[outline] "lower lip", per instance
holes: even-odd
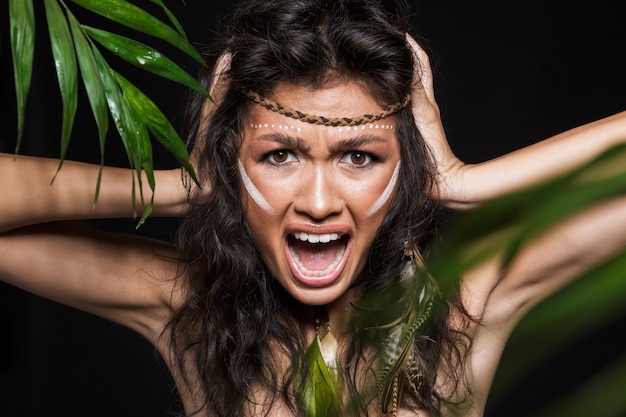
[[[336,281],[341,275],[345,267],[351,247],[351,241],[348,241],[344,250],[344,253],[339,263],[332,272],[331,274],[324,276],[313,276],[303,275],[298,266],[293,258],[290,250],[288,241],[285,241],[285,248],[289,262],[290,267],[292,274],[298,282],[308,287],[325,287],[330,285]]]

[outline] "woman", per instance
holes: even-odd
[[[383,372],[370,339],[349,321],[353,304],[396,281],[403,268],[419,259],[412,248],[428,246],[434,234],[436,200],[453,209],[467,208],[562,171],[597,154],[626,136],[624,114],[610,117],[485,164],[465,166],[449,151],[433,97],[427,58],[407,34],[403,13],[396,5],[377,2],[248,2],[240,7],[224,39],[206,59],[218,63],[216,73],[202,75],[207,87],[213,79],[217,106],[198,97],[190,103],[187,129],[202,189],[186,188],[178,170],[158,172],[154,215],[186,217],[176,245],[100,232],[67,220],[131,215],[127,169],[106,169],[96,211],[91,208],[97,167],[66,162],[53,187],[47,186],[58,161],[5,157],[0,165],[3,191],[0,275],[6,282],[130,327],[155,344],[171,371],[189,415],[290,415],[308,408],[307,376],[314,372],[304,365],[303,354],[327,324],[339,342],[336,358],[345,398],[358,401],[328,407],[375,415],[385,412],[401,415],[481,415],[502,348],[515,325],[530,308],[593,264],[623,246],[626,237],[612,228],[626,217],[624,202],[617,200],[584,215],[532,243],[503,275],[492,261],[463,275],[459,295],[439,304],[437,290],[425,284],[434,308],[425,308],[410,324],[425,320],[409,359],[416,371],[401,395],[394,395],[395,380],[383,387],[390,394],[381,401],[375,381]],[[509,168],[532,164],[539,169],[525,172]],[[318,323],[317,306],[325,306]],[[559,242],[572,239],[566,250]],[[585,232],[586,240],[571,238]]]

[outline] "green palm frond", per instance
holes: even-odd
[[[444,237],[441,249],[429,262],[429,270],[444,286],[452,284],[466,271],[489,257],[500,255],[502,260],[501,268],[505,269],[529,240],[555,227],[585,210],[626,194],[626,145],[617,145],[591,161],[555,179],[496,200],[458,219]],[[506,348],[512,351],[512,360],[502,364],[491,394],[494,399],[511,388],[513,383],[526,375],[529,370],[568,345],[573,345],[596,329],[625,314],[624,303],[626,299],[626,250],[622,250],[588,270],[574,282],[554,295],[531,311],[515,330]],[[594,378],[535,417],[613,416],[624,415],[626,408],[623,392],[626,363],[623,358],[613,364],[614,368],[603,370]],[[592,358],[579,358],[586,362]],[[623,229],[623,224],[615,227]]]
[[[98,49],[99,45],[148,72],[173,81],[210,97],[208,93],[197,80],[177,64],[152,47],[121,35],[80,24],[64,0],[44,0],[46,18],[63,108],[59,170],[61,169],[70,142],[78,98],[78,79],[82,80],[98,130],[98,142],[101,155],[101,168],[104,164],[105,139],[108,131],[110,114],[127,152],[130,166],[136,170],[136,176],[133,180],[133,199],[138,185],[140,197],[143,202],[143,189],[142,172],[146,175],[150,189],[154,192],[153,156],[150,138],[150,133],[167,149],[197,182],[185,145],[177,132],[155,104],[130,82],[115,72]],[[148,12],[125,0],[71,0],[75,4],[136,31],[173,45],[196,62],[204,65],[202,58],[189,42],[179,22],[162,1],[152,0],[167,16],[173,27],[163,22]],[[27,96],[29,91],[33,63],[35,23],[32,0],[9,0],[10,30],[17,104],[18,135],[15,153],[19,152],[22,140]],[[150,214],[153,200],[149,200],[139,225]],[[96,185],[94,205],[99,197],[100,176]]]
[[[201,64],[205,64],[200,55],[188,41],[179,24],[176,31],[151,14],[140,8],[125,0],[70,0],[73,2],[97,14],[135,30],[163,40],[179,49]],[[170,18],[173,16],[162,2],[157,2],[167,13]]]
[[[9,0],[9,7],[11,44],[11,50],[13,58],[13,68],[16,91],[18,124],[17,144],[16,153],[23,138],[24,122],[27,95],[30,88],[33,65],[35,38],[35,21],[34,10],[32,0]]]
[[[78,69],[75,49],[67,46],[73,44],[72,37],[68,22],[59,4],[56,0],[44,0],[47,21],[57,77],[62,99],[63,107],[63,119],[61,139],[61,149],[60,158],[62,163],[65,157],[70,138],[77,106],[78,94]]]

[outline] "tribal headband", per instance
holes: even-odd
[[[355,126],[380,120],[395,113],[406,106],[410,100],[410,95],[407,94],[402,100],[387,106],[383,107],[379,113],[375,115],[366,114],[361,116],[353,117],[344,117],[330,118],[322,116],[309,115],[296,110],[289,109],[284,107],[280,104],[265,97],[252,90],[248,90],[243,93],[249,98],[255,102],[270,110],[291,118],[312,124],[327,126]]]

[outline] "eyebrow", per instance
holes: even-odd
[[[371,143],[385,143],[389,140],[380,136],[364,133],[359,133],[356,136],[338,141],[329,147],[332,153],[356,149]],[[254,139],[273,142],[281,144],[288,148],[295,149],[299,149],[306,152],[310,150],[310,146],[306,144],[305,140],[300,137],[291,135],[284,133],[275,132],[258,136]]]
[[[300,149],[307,152],[310,148],[305,142],[302,138],[283,133],[276,132],[274,133],[264,134],[256,137],[255,140],[260,140],[278,143],[283,145],[288,148],[296,149]]]
[[[334,153],[342,151],[346,151],[350,150],[357,149],[365,145],[373,143],[387,143],[389,139],[386,139],[380,136],[364,133],[360,133],[355,136],[344,140],[339,141],[331,146],[331,151]]]

